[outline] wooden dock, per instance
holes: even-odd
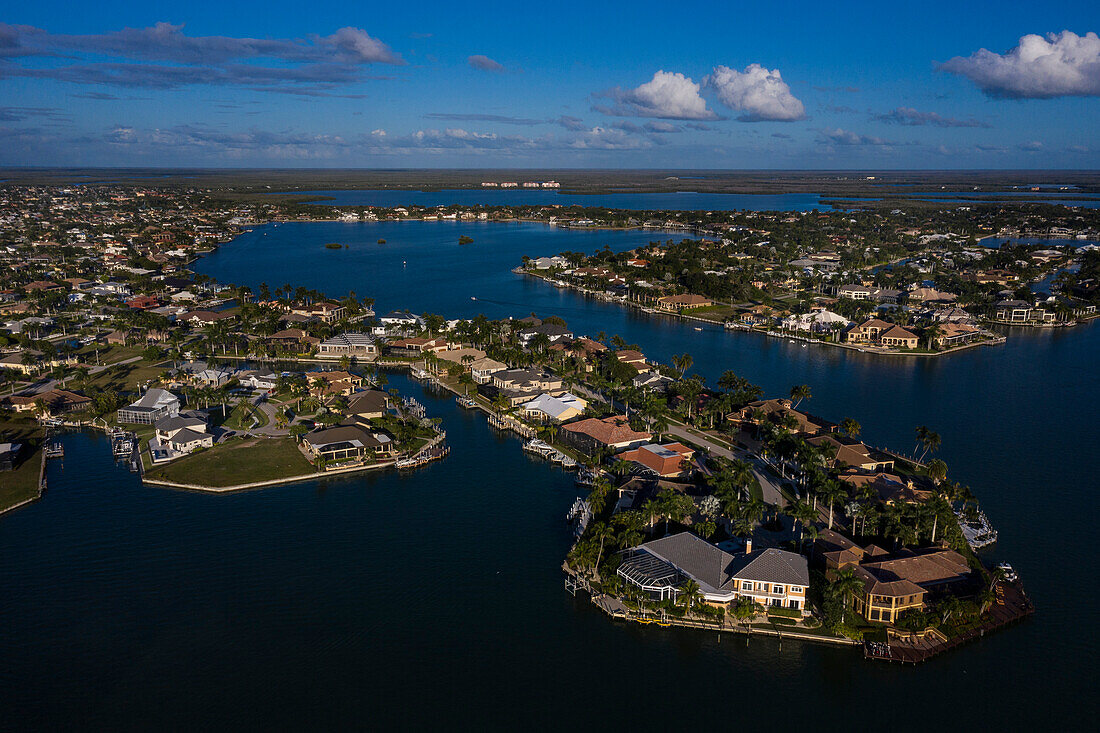
[[[921,637],[911,635],[888,638],[888,642],[864,642],[864,657],[872,660],[916,664],[980,638],[986,634],[1022,620],[1034,613],[1034,607],[1019,582],[998,584],[996,598],[986,613],[982,623],[950,639],[937,629]]]

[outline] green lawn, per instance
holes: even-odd
[[[268,422],[266,414],[260,409],[251,405],[246,402],[241,402],[232,410],[228,417],[222,424],[223,427],[235,430],[247,430],[252,428],[253,421],[253,417],[257,418],[256,428],[265,426]],[[215,411],[217,415],[220,415],[220,411]]]
[[[736,313],[735,309],[726,305],[712,305],[703,307],[683,310],[684,315],[694,316],[717,322],[722,322]]]
[[[147,471],[145,476],[150,479],[215,487],[223,487],[290,477],[310,473],[315,469],[299,451],[293,439],[287,438],[234,440]]]
[[[12,442],[29,443],[33,448],[33,452],[26,452],[23,461],[15,471],[0,473],[0,512],[21,502],[37,496],[41,464],[41,451],[40,444],[43,436],[40,427],[33,421],[13,417],[9,420],[0,419],[0,442]]]

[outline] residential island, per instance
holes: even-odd
[[[568,512],[576,538],[563,563],[567,585],[619,620],[860,645],[868,659],[921,661],[1032,613],[1031,603],[1009,565],[992,566],[976,552],[997,538],[976,499],[936,457],[941,440],[932,429],[917,426],[912,453],[864,444],[857,415],[814,416],[809,384],[773,396],[731,370],[709,384],[696,373],[687,350],[664,365],[616,335],[576,333],[561,316],[459,317],[394,310],[377,316],[372,298],[328,294],[293,284],[259,288],[221,283],[189,271],[192,260],[254,225],[299,218],[279,204],[241,204],[185,188],[6,186],[0,194],[0,308],[4,395],[0,417],[1,509],[13,509],[42,495],[47,459],[64,454],[62,430],[97,430],[111,436],[111,450],[148,484],[202,491],[228,491],[372,470],[410,470],[447,456],[446,431],[415,399],[386,386],[394,369],[454,394],[460,405],[484,412],[488,426],[522,435],[526,452],[572,470],[584,492]],[[995,323],[1064,324],[1094,316],[1100,255],[1095,248],[1024,244],[979,246],[973,222],[992,233],[1039,225],[1028,209],[1012,213],[939,212],[924,219],[914,212],[722,213],[723,222],[656,220],[654,228],[691,227],[695,237],[632,249],[528,259],[523,271],[662,311],[870,350],[928,354],[1000,339]],[[1097,224],[1089,212],[1062,212],[1057,234],[1089,236]],[[512,218],[513,211],[444,211],[436,216]],[[397,209],[356,212],[356,220],[412,215]],[[581,225],[556,213],[547,225]],[[1004,310],[1009,295],[1027,314]],[[1036,293],[1028,284],[1045,280],[1050,292]]]

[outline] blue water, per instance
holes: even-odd
[[[1012,560],[1039,609],[1033,619],[913,669],[866,662],[853,650],[762,639],[617,624],[564,592],[558,566],[571,541],[560,519],[576,494],[567,473],[523,456],[518,439],[495,436],[479,416],[394,374],[390,384],[415,396],[444,422],[453,451],[446,461],[405,477],[389,472],[216,497],[141,486],[133,475],[112,465],[103,438],[69,436],[64,461],[50,465],[50,488],[43,500],[0,519],[0,689],[5,690],[4,728],[298,728],[639,729],[697,727],[719,714],[739,717],[740,727],[759,728],[773,721],[839,732],[886,719],[895,730],[1075,729],[1090,726],[1098,713],[1092,669],[1098,649],[1089,517],[1098,513],[1095,416],[1100,408],[1100,327],[1009,331],[1009,342],[936,359],[900,359],[797,344],[651,316],[563,291],[507,271],[521,255],[634,244],[650,233],[554,231],[534,225],[312,224],[260,228],[197,263],[222,281],[318,286],[376,296],[383,308],[402,306],[454,315],[561,314],[577,332],[619,334],[658,360],[689,351],[699,372],[711,379],[731,368],[778,395],[803,382],[813,389],[807,408],[834,420],[855,416],[870,443],[911,451],[915,425],[928,425],[941,434],[951,478],[971,485],[1002,537],[990,556]],[[349,242],[348,250],[325,251],[324,241]],[[476,238],[468,248],[453,243],[466,231]]]
[[[335,206],[346,205],[361,205],[391,207],[406,206],[519,206],[548,205],[598,207],[632,210],[718,210],[790,211],[831,210],[831,206],[822,205],[818,194],[731,194],[691,192],[651,193],[570,194],[548,189],[529,190],[453,189],[434,191],[387,190],[326,190],[294,192],[294,195],[324,196],[332,199],[318,202]]]
[[[1048,238],[1023,238],[987,237],[978,241],[981,245],[994,248],[998,248],[1006,243],[1033,245],[1041,245],[1055,247],[1080,247],[1088,245],[1100,246],[1100,240],[1087,240]]]

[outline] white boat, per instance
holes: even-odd
[[[1011,565],[1007,562],[1001,562],[996,566],[1000,570],[1005,581],[1010,582],[1015,582],[1018,580],[1018,576]]]
[[[474,301],[478,300],[477,299],[475,296],[471,296],[471,300]]]
[[[700,327],[695,327],[694,330],[697,331],[701,331],[704,330]]]

